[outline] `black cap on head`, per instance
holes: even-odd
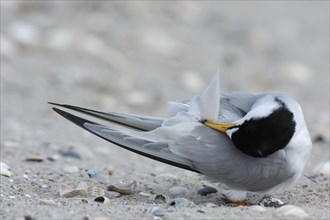
[[[274,100],[279,104],[279,108],[275,109],[271,114],[265,117],[261,118],[254,118],[250,119],[239,125],[237,131],[233,132],[231,138],[234,144],[238,149],[247,154],[254,157],[266,157],[283,148],[287,145],[293,136],[295,131],[296,124],[293,113],[286,107],[285,103],[277,98]]]

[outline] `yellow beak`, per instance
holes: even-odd
[[[227,129],[232,127],[236,125],[235,123],[222,123],[210,120],[206,120],[205,122],[204,120],[204,124],[209,127],[224,133],[226,133]]]

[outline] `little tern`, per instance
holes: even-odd
[[[189,100],[169,102],[169,117],[154,117],[120,113],[98,111],[65,104],[49,103],[58,106],[53,108],[57,113],[86,130],[116,145],[144,156],[181,168],[205,175],[205,176],[225,185],[231,191],[225,196],[232,201],[239,201],[244,200],[247,192],[261,193],[265,194],[285,190],[296,182],[302,175],[312,147],[311,140],[300,105],[290,95],[279,93],[266,93],[258,95],[240,92],[220,93],[220,77],[218,71],[209,86],[200,94]],[[125,127],[100,124],[77,116],[57,107],[73,110]]]

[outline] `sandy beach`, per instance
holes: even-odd
[[[131,1],[124,2],[114,1],[1,1],[1,163],[0,219],[79,219],[83,220],[96,219],[329,219],[329,158],[329,1],[273,1],[269,2],[253,1],[244,2],[210,1],[175,1],[171,2]],[[221,68],[221,92],[239,91],[257,93],[273,91],[287,92],[301,104],[313,142],[313,150],[304,175],[296,185],[286,191],[271,195],[288,204],[279,208],[256,205],[244,207],[227,204],[221,199],[220,184],[206,181],[201,175],[164,164],[129,152],[103,140],[83,130],[56,114],[47,102],[65,103],[100,110],[158,116],[167,116],[167,101],[189,98],[201,92],[210,81],[217,68]],[[197,192],[207,186],[215,188],[218,192],[204,196]],[[110,189],[116,187],[124,191]]]

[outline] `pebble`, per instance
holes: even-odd
[[[196,204],[193,202],[187,199],[183,198],[176,198],[172,200],[169,203],[170,206],[181,207],[193,208],[196,207]]]
[[[271,207],[278,208],[285,205],[286,204],[279,199],[275,198],[274,198],[270,196],[267,195],[263,197],[259,203],[259,205],[263,206],[264,207]]]
[[[18,143],[19,142],[8,140],[6,141],[4,141],[2,145],[4,146],[2,147],[14,148],[18,148],[22,146]]]
[[[205,186],[197,191],[198,194],[202,196],[206,196],[210,194],[216,193],[218,192],[217,189],[213,188],[215,187],[207,186],[205,184]]]
[[[308,214],[302,209],[296,206],[292,205],[285,205],[275,210],[275,213],[281,215],[283,215],[289,217],[307,218],[308,216]]]
[[[183,197],[189,194],[189,190],[187,188],[178,186],[176,186],[171,188],[167,191],[169,191],[169,195],[174,198],[177,197]]]
[[[148,214],[155,216],[162,217],[166,215],[167,213],[168,212],[164,209],[157,207],[152,207],[152,208],[148,210]]]
[[[79,168],[75,166],[66,166],[62,169],[66,172],[69,173],[75,173],[79,172]]]
[[[76,159],[81,160],[81,156],[76,152],[72,150],[68,150],[68,151],[63,152],[60,154],[64,157],[70,157]]]
[[[102,196],[95,198],[94,201],[99,203],[106,204],[110,203],[110,199],[104,196]]]
[[[86,172],[89,177],[89,178],[94,179],[106,179],[106,177],[102,174],[101,174],[97,171],[93,169],[90,169],[86,170]]]
[[[3,176],[9,177],[11,176],[11,172],[9,170],[9,166],[6,164],[2,162],[0,162],[0,175]]]

